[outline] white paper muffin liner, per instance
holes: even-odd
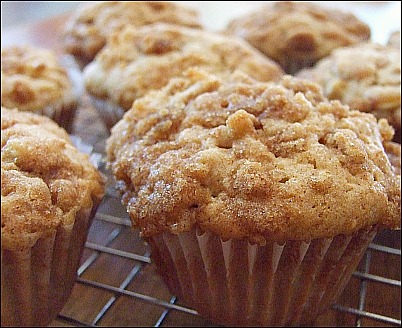
[[[89,95],[90,100],[93,105],[97,111],[100,117],[108,130],[109,132],[113,126],[122,118],[125,112],[121,107],[105,100]]]
[[[1,319],[2,326],[46,326],[54,319],[61,310],[71,293],[77,277],[77,272],[87,236],[89,227],[96,210],[99,200],[94,200],[93,208],[83,209],[77,213],[74,224],[65,226],[61,225],[54,231],[47,236],[39,239],[31,248],[23,248],[19,250],[7,250],[2,248],[1,259],[2,300]]]
[[[84,93],[85,89],[81,70],[77,63],[72,55],[63,54],[59,59],[60,64],[66,71],[68,75],[69,79],[72,83],[73,87],[73,91],[75,98],[80,99],[81,97]]]
[[[287,59],[283,66],[283,68],[287,73],[288,74],[294,75],[299,71],[304,68],[312,67],[318,60],[319,59],[309,58],[301,58],[293,57],[291,60]]]
[[[84,70],[86,66],[94,60],[94,58],[90,58],[82,56],[74,55],[70,55],[73,57],[74,61],[78,68],[82,71]],[[95,55],[94,56],[95,58]]]
[[[152,257],[171,292],[212,322],[230,326],[268,326],[307,325],[313,323],[317,316],[331,305],[344,288],[369,244],[376,234],[376,229],[361,231],[352,236],[340,235],[330,239],[322,238],[313,240],[307,243],[302,241],[290,241],[282,245],[275,242],[268,242],[266,246],[251,245],[247,240],[234,240],[222,241],[218,235],[208,232],[202,234],[192,231],[177,235],[165,233],[148,240],[152,248]]]
[[[62,98],[34,112],[35,113],[49,117],[69,133],[73,133],[73,124],[79,106],[81,102],[81,98],[84,90],[83,85],[82,76],[79,68],[72,57],[73,56],[66,55],[59,57],[59,64],[65,69],[72,84],[72,90],[66,91]]]
[[[50,118],[54,121],[61,127],[64,128],[70,134],[73,130],[73,124],[76,113],[78,106],[78,102],[74,100],[69,103],[63,103],[53,104],[35,112],[35,113],[46,116]]]

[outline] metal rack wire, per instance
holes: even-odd
[[[94,299],[101,305],[94,308],[93,314],[83,318],[75,315],[73,310],[63,310],[56,320],[59,324],[71,326],[86,326],[90,327],[114,325],[140,326],[144,325],[157,327],[182,324],[184,326],[194,325],[203,326],[214,326],[200,317],[196,311],[181,304],[175,296],[168,293],[167,289],[163,292],[163,296],[153,295],[153,287],[147,290],[137,291],[131,287],[147,268],[153,265],[150,256],[150,250],[147,244],[131,229],[129,219],[122,206],[120,208],[120,200],[113,188],[113,182],[111,182],[91,228],[84,254],[84,258],[78,272],[77,288],[81,289],[81,295],[90,294],[95,291],[100,291],[107,294],[107,298],[93,296],[84,306],[91,306]],[[333,306],[332,311],[349,317],[349,322],[358,327],[368,325],[379,325],[400,326],[400,292],[401,288],[400,271],[397,277],[389,277],[384,274],[371,273],[373,256],[380,257],[387,263],[400,266],[400,236],[397,234],[399,248],[388,246],[383,242],[384,238],[376,239],[369,247],[357,270],[352,277],[358,286],[358,297],[352,302],[346,304],[339,301]],[[367,295],[372,284],[379,288],[383,288],[386,294],[390,288],[399,300],[396,311],[391,315],[382,313],[367,305]],[[123,307],[126,318],[128,313],[141,311],[143,304],[149,304],[158,309],[152,319],[145,323],[127,318],[120,322],[110,321],[107,316],[115,317],[118,311],[120,298],[125,299],[129,304],[131,299],[136,303]],[[91,274],[87,274],[104,256],[111,258],[114,265],[107,266],[106,275],[116,275],[116,268],[120,266],[119,261],[124,261],[124,266],[130,267],[120,278],[119,282],[104,282]],[[186,314],[186,319],[177,322],[171,318],[178,314]],[[74,296],[74,292],[69,301],[75,304],[78,296]],[[150,277],[157,279],[156,274],[151,270]],[[101,227],[106,225],[108,229],[106,235]],[[332,322],[331,325],[339,325],[339,322]],[[103,165],[100,169],[107,173]],[[162,282],[158,281],[157,286],[161,286]],[[116,244],[117,239],[123,240]],[[100,231],[103,236],[99,238]]]

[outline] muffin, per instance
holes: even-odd
[[[351,110],[337,101],[329,101],[321,94],[319,85],[287,76],[277,83],[259,82],[242,75],[223,79],[192,68],[185,76],[173,79],[161,91],[152,91],[134,102],[132,107],[113,128],[106,147],[109,164],[133,224],[152,247],[152,258],[171,291],[206,318],[217,324],[249,326],[294,325],[309,324],[331,304],[344,287],[378,229],[400,229],[400,179],[385,153],[383,144],[392,140],[393,130],[384,119],[377,121],[373,115]]]
[[[390,37],[388,41],[387,45],[395,48],[399,50],[400,52],[400,41],[401,37],[400,35],[400,31],[396,31],[392,33],[391,33]]]
[[[308,79],[318,83],[322,86],[324,94],[330,99],[336,99],[349,106],[353,109],[372,113],[378,118],[386,118],[395,129],[400,137],[401,121],[401,75],[400,52],[392,47],[387,47],[373,43],[362,43],[357,46],[341,48],[336,50],[328,57],[323,59],[317,63],[315,67],[303,70],[297,74],[299,77]]]
[[[283,72],[276,63],[268,59],[243,41],[236,38],[231,38],[205,31],[164,24],[155,24],[139,28],[127,27],[119,33],[113,35],[94,61],[84,69],[84,83],[87,91],[101,115],[107,127],[110,128],[122,117],[124,112],[130,108],[134,100],[145,95],[149,90],[162,88],[172,77],[179,76],[188,68],[195,66],[201,67],[217,74],[225,74],[238,70],[242,70],[258,80],[266,81],[279,79]]]
[[[234,34],[244,39],[267,56],[278,62],[287,73],[293,74],[302,68],[311,66],[320,59],[328,55],[335,49],[339,47],[348,46],[370,39],[371,32],[368,26],[352,14],[333,9],[325,8],[309,2],[274,2],[265,5],[257,11],[232,20],[228,25],[225,32],[229,34]]]
[[[89,226],[104,192],[104,181],[100,174],[92,165],[87,156],[79,151],[72,145],[66,132],[49,118],[31,113],[1,108],[1,279],[1,326],[46,326],[56,317],[72,291]]]
[[[70,133],[73,128],[73,123],[79,103],[82,90],[79,79],[74,70],[74,64],[68,61],[68,57],[59,60],[51,50],[37,48],[30,46],[15,46],[7,48],[1,50],[1,105],[8,108],[17,108],[21,111],[27,111],[48,116]]]
[[[104,1],[81,5],[73,16],[67,21],[62,39],[63,46],[66,52],[71,54],[75,57],[82,67],[89,63],[103,47],[106,43],[108,36],[114,32],[119,31],[126,25],[130,25],[136,28],[154,23],[161,22],[197,28],[201,28],[197,12],[192,9],[170,2],[146,1],[142,2]]]

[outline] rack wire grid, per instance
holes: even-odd
[[[107,177],[107,191],[90,229],[81,264],[78,270],[78,279],[71,296],[66,305],[53,324],[57,326],[86,326],[91,327],[104,326],[215,326],[201,317],[196,311],[182,304],[175,296],[171,295],[156,271],[150,257],[150,248],[131,227],[128,215],[120,202],[120,198],[114,188],[114,179],[106,169],[103,155],[94,153],[93,157],[100,164],[99,168]],[[401,294],[400,231],[385,231],[379,233],[369,247],[343,293],[332,307],[315,321],[317,326],[400,326]],[[92,145],[86,150],[91,151]],[[104,149],[103,145],[99,148]]]

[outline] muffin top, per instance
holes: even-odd
[[[22,111],[41,111],[51,106],[74,103],[77,99],[73,84],[68,75],[66,69],[62,67],[54,53],[50,50],[37,48],[30,46],[17,46],[3,49],[1,53],[1,105],[10,108],[17,108]]]
[[[351,45],[369,39],[371,34],[368,25],[362,22],[352,14],[333,9],[329,9],[307,2],[278,2],[268,3],[257,11],[233,20],[228,24],[226,32],[243,38],[266,55],[279,63],[287,73],[293,74],[302,67],[310,66],[319,59],[329,54],[333,49],[343,46]]]
[[[387,45],[395,48],[399,50],[400,52],[400,40],[401,38],[400,31],[394,31],[390,36]]]
[[[396,174],[400,175],[401,173],[401,147],[400,143],[393,142],[391,141],[386,141],[388,142],[384,142],[384,148],[390,161],[392,166],[394,167]]]
[[[337,99],[354,109],[366,112],[370,112],[378,118],[386,118],[395,129],[400,129],[401,125],[401,75],[400,52],[392,47],[387,47],[373,43],[362,43],[352,47],[348,47],[337,49],[329,56],[318,62],[314,68],[302,70],[297,76],[309,79],[322,85],[324,94],[330,99]]]
[[[82,57],[87,62],[91,61],[106,43],[107,37],[114,32],[120,30],[126,25],[130,25],[136,27],[161,22],[199,28],[201,26],[199,21],[198,14],[195,10],[170,2],[148,1],[127,2],[119,1],[106,1],[91,3],[81,6],[73,16],[67,22],[62,40],[66,51],[78,57]]]
[[[188,68],[194,66],[202,67],[215,73],[226,74],[238,69],[247,73],[256,79],[264,81],[277,80],[283,73],[278,65],[265,57],[242,40],[223,36],[210,32],[165,24],[153,24],[138,29],[131,27],[127,27],[119,33],[113,35],[94,61],[87,66],[84,71],[84,81],[87,91],[98,98],[106,99],[126,110],[130,108],[134,100],[146,94],[149,90],[158,89],[166,85],[171,77],[179,76]]]
[[[373,115],[351,110],[337,101],[327,101],[316,84],[286,76],[278,83],[257,82],[248,77],[233,76],[225,80],[192,68],[183,77],[172,79],[166,87],[159,91],[154,91],[134,102],[132,107],[116,125],[107,141],[108,159],[134,226],[146,237],[165,232],[180,233],[195,227],[217,233],[223,238],[244,238],[262,245],[267,241],[306,240],[353,232],[376,225],[380,227],[396,228],[400,226],[400,175],[396,174],[384,150],[383,143],[393,139],[393,130],[384,119],[377,121]]]
[[[17,249],[31,246],[40,238],[52,232],[60,225],[66,226],[74,223],[76,213],[81,209],[92,207],[93,199],[102,197],[104,190],[104,181],[100,174],[91,164],[87,155],[80,152],[73,146],[66,132],[55,123],[46,117],[31,113],[13,110],[2,107],[1,112],[1,232],[2,248],[9,249]]]

